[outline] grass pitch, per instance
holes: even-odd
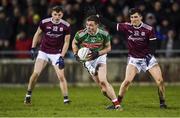
[[[30,106],[23,105],[24,98],[26,91],[26,87],[0,87],[0,117],[12,117],[10,116],[19,117],[62,117],[60,116],[67,117],[121,117],[119,116],[128,117],[180,117],[180,86],[166,86],[166,93],[167,103],[169,108],[164,110],[159,108],[159,102],[157,94],[157,87],[153,86],[131,86],[128,91],[124,99],[122,105],[125,111],[117,111],[111,110],[109,111],[105,109],[106,106],[111,104],[101,93],[98,87],[69,87],[69,95],[72,101],[71,105],[63,105],[63,98],[60,93],[59,87],[36,87],[33,93],[33,97],[32,102],[34,103]],[[115,87],[116,93],[118,92],[119,87]]]

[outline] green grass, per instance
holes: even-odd
[[[69,92],[72,103],[69,105],[64,105],[62,95],[61,97],[60,91],[58,87],[37,87],[33,93],[33,102],[32,106],[27,106],[23,104],[24,96],[26,91],[26,87],[0,87],[0,117],[9,117],[14,116],[18,117],[22,116],[31,117],[47,117],[51,116],[54,117],[58,116],[71,117],[117,117],[121,116],[126,117],[169,117],[180,116],[180,86],[167,86],[166,90],[167,103],[169,108],[164,110],[159,108],[159,102],[157,94],[156,86],[131,86],[128,91],[125,97],[122,105],[125,111],[109,111],[105,109],[106,106],[111,104],[100,92],[99,88],[95,87],[69,87]],[[115,87],[116,93],[118,92],[119,87]]]

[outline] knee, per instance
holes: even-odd
[[[66,81],[65,76],[61,75],[59,75],[58,78],[60,82],[62,82]]]
[[[33,72],[31,76],[34,78],[38,78],[40,74],[41,73],[35,72]]]
[[[104,87],[107,87],[108,83],[107,81],[103,80],[104,81],[100,81],[99,83],[100,87],[101,85],[102,91]]]
[[[157,85],[162,85],[164,82],[162,78],[161,78],[156,81]]]
[[[32,74],[34,76],[39,76],[41,72],[36,70],[34,70]]]

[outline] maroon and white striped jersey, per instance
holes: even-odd
[[[156,39],[155,34],[155,33],[154,29],[150,26],[146,24],[142,23],[139,27],[134,27],[132,24],[128,23],[118,23],[117,26],[117,31],[121,31],[125,33],[127,41],[127,43],[129,51],[128,55],[135,58],[144,58],[147,54],[151,54],[151,48],[150,50],[149,40],[154,40]]]
[[[64,39],[66,35],[70,34],[70,24],[64,20],[62,19],[58,22],[60,23],[54,23],[52,20],[52,18],[46,18],[41,21],[39,26],[40,28],[43,32],[43,34],[41,42],[40,50],[49,54],[53,54],[60,53],[62,50],[64,43]]]

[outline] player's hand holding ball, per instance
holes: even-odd
[[[87,55],[88,60],[93,60],[99,57],[99,52],[97,51],[91,51],[88,55],[88,57]]]
[[[57,66],[58,64],[59,69],[63,69],[65,65],[64,62],[64,58],[61,56],[60,56],[56,63]]]
[[[85,47],[83,47],[79,49],[77,54],[76,59],[83,62],[83,61],[87,61],[88,59],[88,54],[91,52],[89,48]]]
[[[78,60],[81,61],[88,61],[93,60],[99,57],[99,52],[97,51],[93,51],[88,48],[84,47],[82,49],[81,47],[78,51],[77,55],[75,55],[77,62]]]

